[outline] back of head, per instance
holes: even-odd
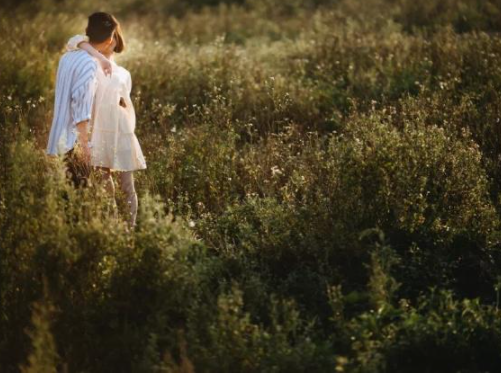
[[[101,43],[110,38],[113,34],[119,24],[117,20],[110,14],[103,12],[97,12],[90,15],[88,19],[88,23],[86,31],[87,36],[89,37],[89,41],[93,43]]]

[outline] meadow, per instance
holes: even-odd
[[[352,373],[401,372],[498,372],[501,366],[501,79],[501,3],[496,0],[168,0],[110,0],[105,3],[64,0],[3,0],[0,6],[0,268],[0,372],[347,372]],[[112,12],[122,24],[128,48],[116,61],[131,71],[138,137],[149,168],[135,173],[140,208],[137,228],[127,233],[123,195],[119,198],[120,219],[114,219],[109,199],[97,180],[87,189],[74,189],[65,177],[63,160],[46,157],[45,150],[52,119],[56,69],[68,38],[84,31],[88,15],[97,10]]]

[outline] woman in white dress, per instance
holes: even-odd
[[[113,170],[119,173],[122,189],[126,196],[130,214],[129,223],[131,227],[135,227],[138,203],[137,196],[134,185],[133,171],[146,168],[146,163],[137,138],[134,133],[136,120],[133,105],[130,97],[131,87],[131,74],[124,68],[116,64],[113,59],[114,52],[121,53],[124,48],[124,42],[120,27],[114,33],[113,41],[107,50],[101,54],[88,43],[88,37],[83,35],[77,35],[68,40],[67,50],[83,49],[98,59],[103,69],[97,68],[97,84],[91,121],[91,164],[102,173],[106,188],[115,200],[115,185],[111,174]],[[111,76],[105,76],[105,70]],[[107,60],[103,59],[103,54]]]

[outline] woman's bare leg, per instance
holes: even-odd
[[[125,172],[120,172],[121,184],[122,191],[125,193],[129,210],[129,226],[133,228],[136,224],[136,220],[138,204],[137,194],[136,193],[134,184],[133,171],[123,171]]]

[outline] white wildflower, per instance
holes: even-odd
[[[277,166],[273,166],[272,168],[271,166],[272,176],[279,175],[283,174],[282,170]]]

